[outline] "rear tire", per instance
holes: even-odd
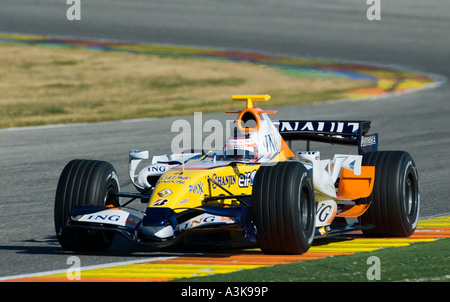
[[[99,206],[104,206],[108,205],[119,206],[119,200],[116,195],[119,191],[119,182],[116,171],[110,163],[102,161],[86,160],[72,160],[64,168],[60,176],[56,192],[54,210],[54,221],[56,234],[59,242],[65,250],[74,251],[103,251],[109,248],[114,238],[114,233],[97,231],[65,228],[69,215],[75,207],[84,205]]]
[[[257,244],[264,253],[273,254],[301,254],[307,252],[312,243],[315,231],[315,222],[316,206],[314,192],[311,177],[304,166],[298,162],[280,162],[273,166],[261,166],[255,176],[252,195],[252,218],[257,230]]]
[[[418,222],[420,205],[420,197],[418,173],[414,162],[409,153],[401,151],[380,151],[364,155],[363,160],[363,165],[368,166],[375,166],[375,180],[372,194],[367,198],[360,201],[365,203],[373,201],[368,210],[359,218],[363,229],[363,233],[368,236],[379,236],[408,237],[414,232]]]

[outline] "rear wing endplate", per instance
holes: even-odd
[[[287,142],[297,140],[305,140],[309,150],[309,142],[314,141],[334,144],[353,145],[357,145],[359,155],[378,150],[378,133],[368,134],[371,123],[370,121],[323,121],[281,120],[274,123],[283,139]]]

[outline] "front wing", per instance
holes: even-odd
[[[75,208],[70,214],[65,227],[71,229],[83,229],[118,233],[129,240],[138,245],[155,248],[162,248],[171,246],[190,235],[226,231],[241,231],[248,240],[254,241],[256,230],[250,218],[250,207],[232,207],[228,208],[210,207],[187,209],[178,213],[169,208],[155,207],[149,207],[145,212],[129,207],[113,207],[81,206]]]

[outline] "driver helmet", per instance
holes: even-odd
[[[256,141],[250,137],[240,136],[238,137],[232,137],[228,138],[224,146],[224,157],[227,159],[253,159],[257,158],[258,154]]]

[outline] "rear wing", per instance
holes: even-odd
[[[359,155],[378,150],[378,133],[368,134],[371,123],[370,121],[321,121],[281,120],[277,122],[273,122],[275,126],[278,126],[278,130],[283,139],[288,142],[295,140],[303,140],[307,141],[307,151],[309,151],[309,142],[314,141],[334,144],[353,145],[357,145]]]

